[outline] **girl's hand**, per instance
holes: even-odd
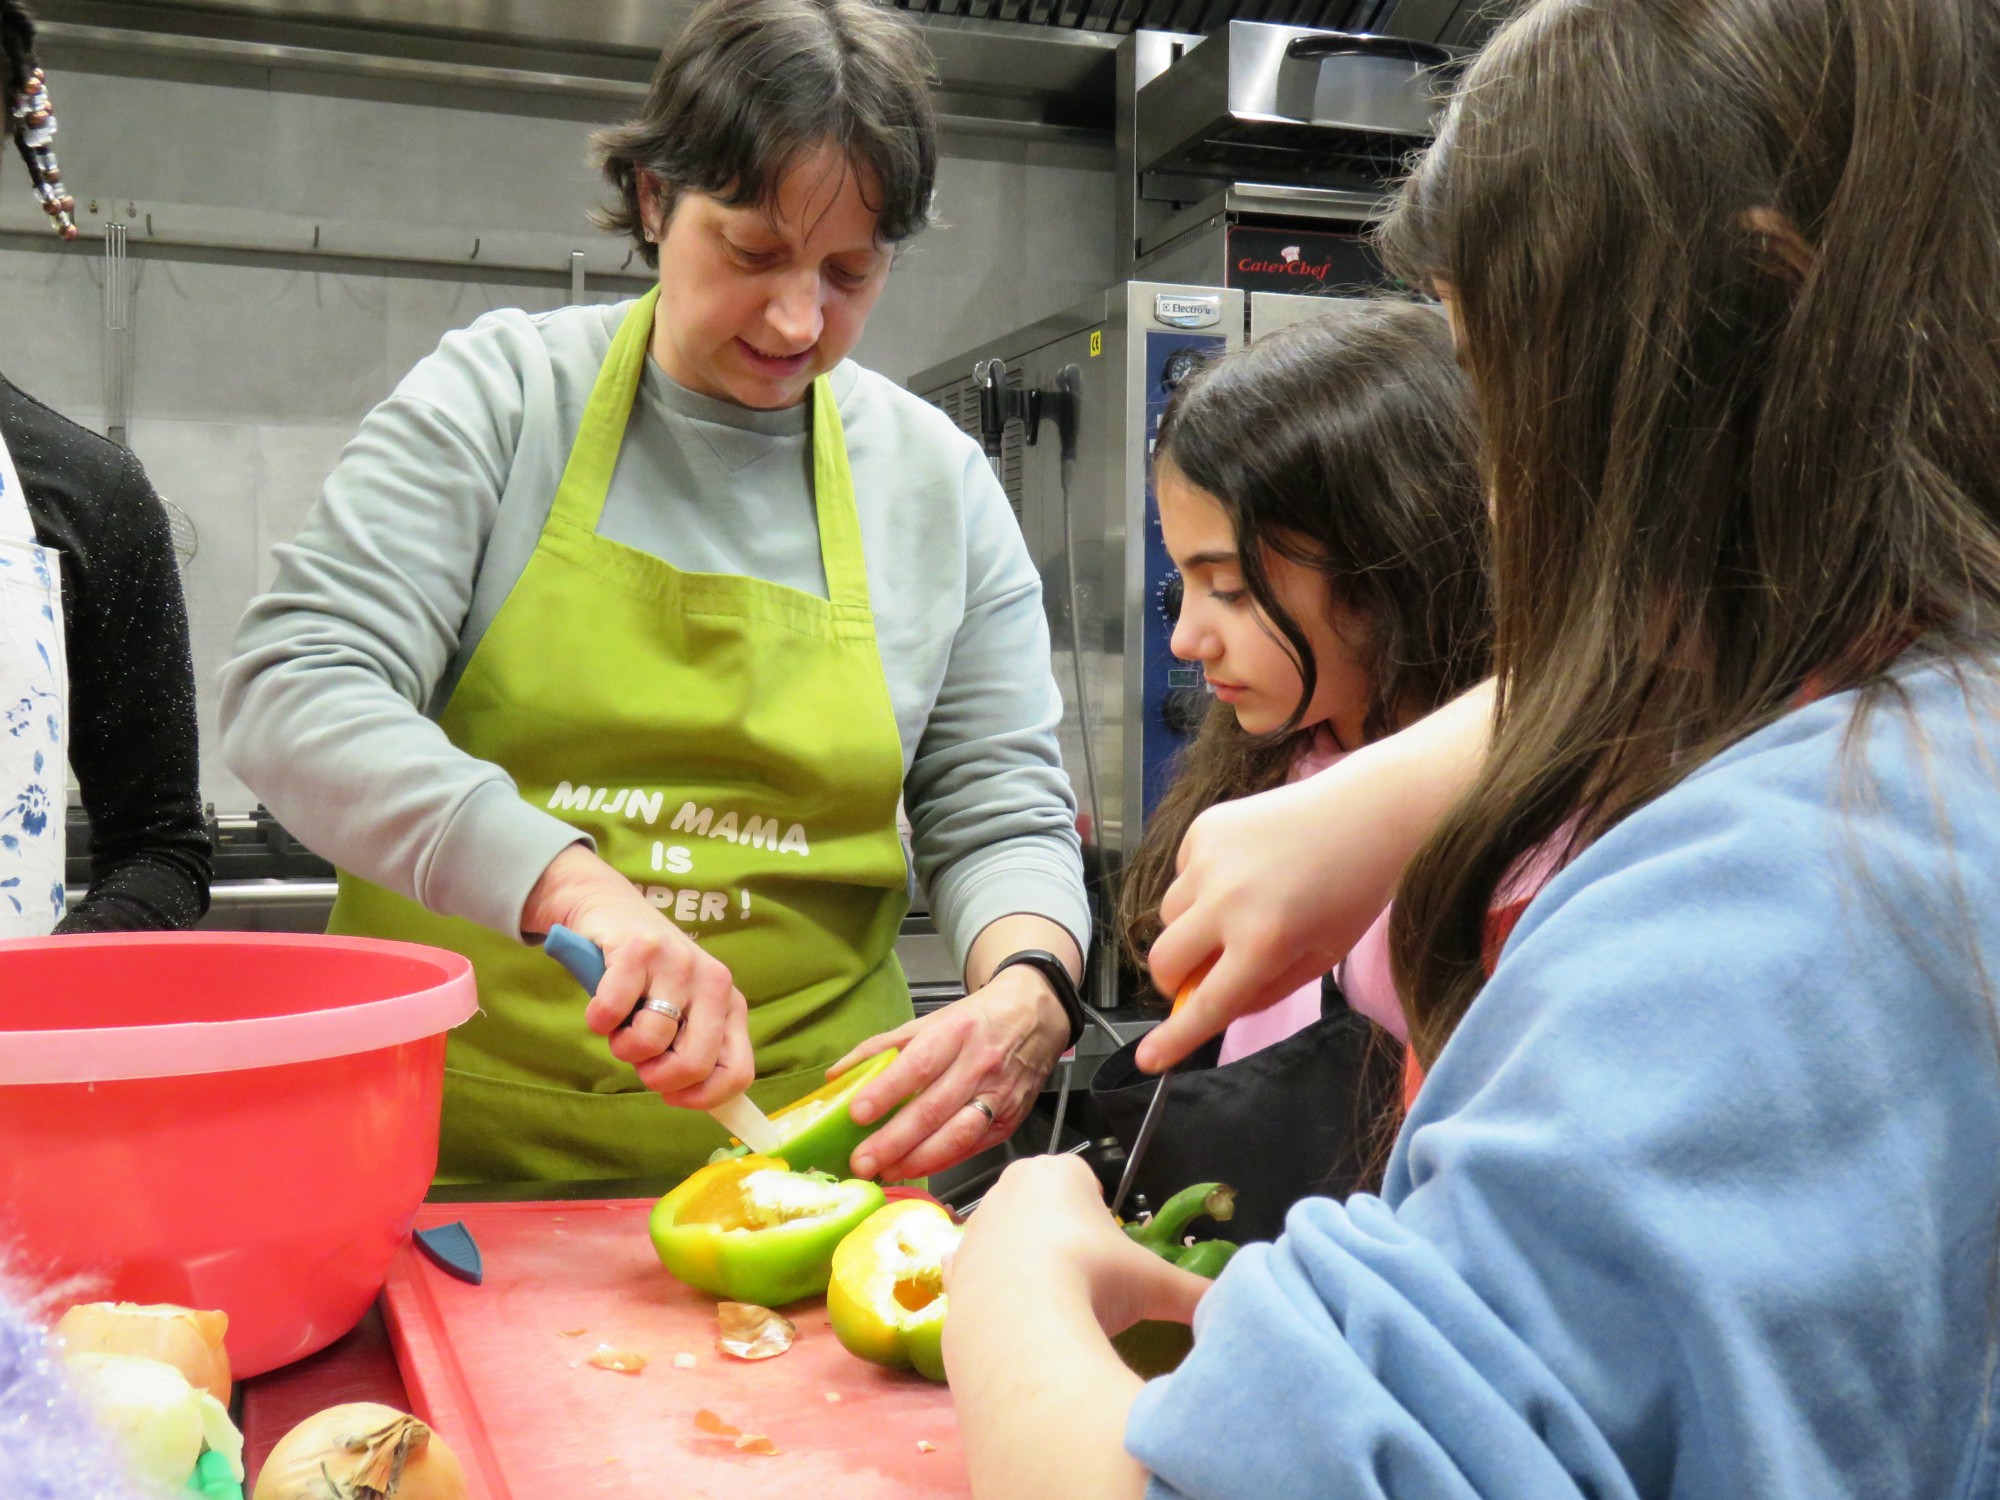
[[[636,891],[632,884],[583,844],[574,844],[555,857],[533,889],[523,910],[523,931],[540,935],[559,923],[596,942],[605,952],[606,972],[584,1014],[591,1031],[609,1038],[611,1055],[633,1066],[642,1082],[671,1105],[706,1110],[743,1092],[754,1078],[754,1063],[747,1028],[747,1005],[725,965],[709,955]],[[652,1010],[633,1012],[642,999],[666,1000],[684,1012],[682,1021]]]
[[[1311,779],[1209,809],[1192,823],[1180,849],[1180,873],[1162,901],[1163,932],[1148,954],[1155,987],[1169,996],[1211,956],[1215,964],[1181,1007],[1141,1042],[1135,1060],[1150,1072],[1176,1063],[1239,1016],[1265,1008],[1326,971],[1348,953],[1389,902],[1405,865],[1476,774],[1485,754],[1493,711],[1493,689],[1490,681],[1402,732],[1360,749]]]
[[[1123,1449],[1124,1426],[1142,1381],[1121,1360],[1106,1336],[1148,1317],[1188,1322],[1210,1283],[1134,1243],[1113,1223],[1091,1170],[1071,1156],[1042,1156],[1018,1161],[1007,1169],[970,1219],[965,1235],[944,1269],[950,1307],[944,1330],[944,1356],[975,1500],[1036,1496],[1040,1500],[1141,1500],[1148,1475]]]
[[[991,1337],[983,1328],[997,1319],[1004,1326],[1009,1310],[1027,1307],[1085,1310],[1105,1335],[1113,1335],[1142,1320],[1157,1319],[1188,1323],[1211,1282],[1175,1266],[1131,1240],[1108,1214],[1097,1178],[1074,1156],[1037,1156],[1009,1165],[968,1222],[965,1237],[947,1264],[946,1282],[952,1305],[945,1332],[946,1362],[950,1367],[955,1326],[971,1337]]]

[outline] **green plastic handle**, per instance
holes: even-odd
[[[233,1476],[227,1459],[220,1453],[211,1450],[202,1454],[185,1489],[185,1494],[208,1500],[244,1500],[244,1488]]]

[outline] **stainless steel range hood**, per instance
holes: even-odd
[[[655,61],[695,9],[696,0],[37,0],[49,52],[63,64],[143,70],[147,56],[370,79],[420,88],[429,83],[458,91],[436,101],[480,106],[478,95],[531,94],[568,99],[582,118],[615,118],[642,98]],[[917,15],[916,19],[939,67],[939,107],[947,129],[989,129],[1100,148],[1109,144],[1117,36],[1106,32],[1011,23],[962,15]]]
[[[1446,75],[1461,53],[1436,43],[1236,21],[1204,40],[1137,92],[1137,163],[1142,197],[1184,201],[1192,195],[1180,184],[1148,187],[1163,178],[1203,178],[1376,191],[1393,178],[1408,155],[1428,142],[1448,84]]]
[[[479,107],[479,93],[509,92],[573,98],[577,112],[609,118],[630,106],[664,45],[685,25],[698,0],[37,0],[52,50],[115,69],[121,57],[161,57],[394,81],[469,91],[440,98]],[[1118,43],[1137,29],[1197,36],[1243,18],[1282,16],[1290,23],[1474,46],[1518,0],[894,0],[920,27],[937,60],[946,128],[993,128],[1101,143],[1112,129]]]
[[[1140,32],[1120,48],[1117,128],[1119,251],[1125,276],[1317,295],[1349,295],[1385,285],[1389,279],[1366,240],[1406,164],[1432,139],[1437,119],[1471,51],[1431,40],[1235,20],[1206,37]]]
[[[1490,30],[1512,0],[894,0],[895,6],[925,24],[990,23],[1033,34],[1123,35],[1141,29],[1203,34],[1236,19],[1271,20],[1280,12],[1285,23],[1328,29],[1355,30],[1472,45]],[[353,27],[411,29],[554,44],[657,51],[695,9],[699,0],[135,0],[140,8],[228,10]]]

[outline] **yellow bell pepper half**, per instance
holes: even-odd
[[[949,1300],[943,1290],[942,1261],[957,1244],[962,1232],[942,1206],[919,1198],[892,1202],[848,1234],[835,1251],[827,1296],[832,1327],[843,1346],[862,1359],[892,1368],[912,1368],[933,1381],[946,1380],[940,1344]]]
[[[836,1248],[848,1234],[884,1205],[884,1191],[872,1182],[790,1171],[782,1160],[752,1155],[725,1159],[701,1168],[657,1203],[649,1219],[649,1234],[664,1267],[683,1283],[714,1295],[771,1308],[825,1292]]]

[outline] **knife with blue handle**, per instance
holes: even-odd
[[[552,927],[544,941],[544,951],[561,964],[586,991],[594,996],[607,970],[603,951],[595,942],[559,924]],[[707,1111],[747,1147],[760,1154],[774,1154],[782,1143],[782,1134],[747,1095],[739,1095]]]

